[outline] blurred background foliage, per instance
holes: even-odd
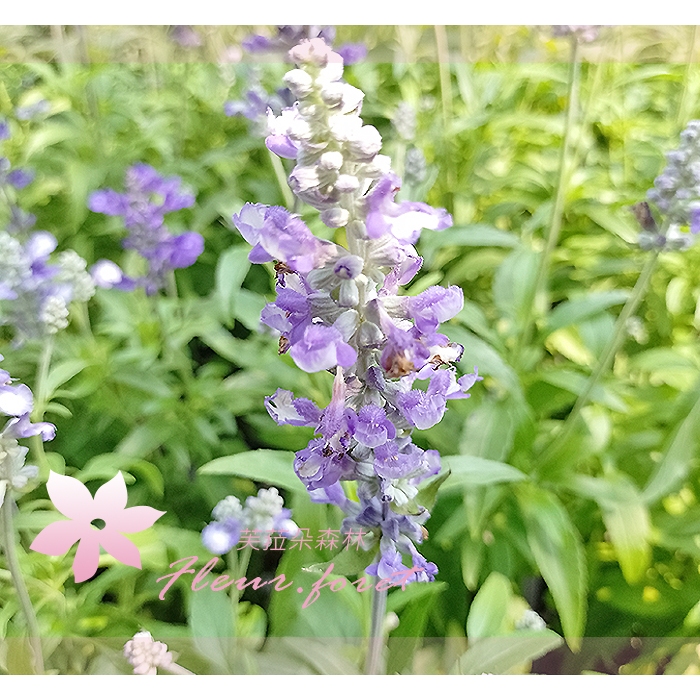
[[[438,449],[452,473],[439,492],[422,552],[440,568],[438,582],[391,593],[388,606],[401,619],[390,640],[389,672],[488,672],[499,636],[515,634],[513,611],[531,607],[568,642],[533,664],[542,673],[698,673],[700,625],[700,495],[697,438],[700,428],[700,247],[661,254],[647,293],[626,327],[624,343],[591,394],[578,422],[556,454],[546,454],[612,335],[616,320],[650,254],[636,245],[639,228],[629,208],[644,199],[687,120],[700,118],[697,27],[611,27],[580,49],[580,79],[563,188],[561,229],[542,298],[535,298],[535,280],[556,200],[568,88],[570,45],[547,27],[338,27],[338,42],[363,41],[369,58],[347,69],[346,79],[366,92],[363,117],[382,132],[385,150],[400,166],[411,146],[424,152],[427,173],[403,196],[450,209],[456,225],[443,233],[425,232],[417,247],[426,264],[408,292],[415,295],[431,284],[459,284],[465,291],[465,308],[444,330],[465,348],[462,372],[477,367],[484,378],[468,401],[452,402],[442,423],[416,437],[420,447]],[[209,558],[198,537],[216,501],[231,493],[243,498],[267,483],[281,488],[298,524],[313,531],[340,525],[339,513],[311,502],[292,472],[290,452],[306,446],[310,430],[273,424],[262,403],[279,386],[326,405],[330,397],[331,375],[307,375],[277,353],[277,341],[259,328],[259,311],[273,296],[273,271],[247,263],[248,247],[233,228],[230,217],[249,201],[283,205],[285,196],[255,124],[223,114],[225,101],[244,97],[253,70],[270,93],[279,87],[287,65],[248,56],[239,47],[245,35],[271,27],[195,27],[199,45],[183,46],[174,41],[173,27],[0,27],[0,114],[11,121],[14,137],[4,145],[13,165],[34,168],[37,180],[20,194],[20,204],[38,217],[37,223],[91,263],[106,257],[129,266],[118,223],[86,209],[88,193],[102,187],[121,189],[125,168],[140,160],[181,179],[197,193],[196,207],[173,214],[173,228],[202,232],[207,246],[197,265],[177,272],[178,297],[103,290],[57,339],[49,382],[47,418],[59,427],[48,458],[52,469],[80,478],[93,490],[121,469],[130,484],[130,505],[147,504],[168,512],[152,529],[133,537],[142,552],[143,570],[124,567],[104,554],[98,577],[78,586],[72,580],[70,557],[51,558],[29,551],[21,559],[54,667],[70,673],[129,672],[119,646],[143,626],[181,654],[180,663],[196,671],[354,673],[353,641],[367,633],[368,598],[352,589],[324,597],[304,611],[295,594],[246,590],[239,616],[237,653],[232,655],[227,596],[192,592],[184,579],[161,602],[157,580],[175,559],[198,554],[202,566]],[[7,571],[0,570],[0,635],[8,638],[0,664],[10,674],[22,667],[21,617]],[[253,552],[250,575],[285,573],[296,582],[317,577],[300,569],[328,558],[326,551]],[[25,546],[55,516],[43,484],[21,498],[17,520]],[[31,386],[41,347],[10,348],[10,335],[0,336],[4,367]],[[400,139],[390,123],[402,101],[418,114],[414,138]],[[492,670],[526,672],[548,644]],[[48,100],[49,110],[26,121],[15,118],[15,109]],[[303,653],[288,637],[308,637]],[[349,645],[337,652],[324,636]],[[302,211],[313,231],[318,222]]]

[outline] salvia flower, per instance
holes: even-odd
[[[288,51],[304,40],[320,38],[330,45],[334,41],[336,32],[334,27],[330,26],[310,25],[282,25],[276,27],[275,34],[271,37],[259,35],[252,35],[243,40],[242,45],[245,50],[254,54],[268,54],[277,55],[283,60],[287,60]],[[343,45],[336,50],[343,58],[347,65],[361,61],[367,54],[367,48],[362,43],[352,43]]]
[[[295,46],[289,53],[298,66],[286,74],[285,81],[298,102],[275,119],[266,143],[271,152],[297,161],[288,181],[297,197],[321,212],[321,220],[330,228],[345,228],[347,248],[314,236],[300,217],[280,208],[247,203],[233,221],[252,248],[249,258],[255,264],[275,260],[277,299],[266,306],[260,319],[280,335],[280,353],[288,353],[299,367],[307,372],[329,370],[335,375],[331,403],[324,408],[281,388],[264,403],[276,423],[312,427],[316,436],[295,457],[294,469],[315,502],[334,503],[346,512],[342,531],[370,530],[366,545],[378,545],[378,559],[366,572],[382,577],[408,569],[405,557],[417,568],[410,581],[433,581],[437,568],[421,556],[415,546],[423,541],[429,512],[415,501],[421,483],[441,471],[439,453],[417,447],[411,440],[412,429],[427,429],[441,420],[448,399],[468,398],[468,390],[480,378],[477,371],[458,378],[456,366],[464,350],[439,332],[439,326],[456,315],[464,305],[462,289],[432,286],[415,297],[399,295],[399,287],[410,282],[423,264],[414,247],[423,227],[441,231],[453,224],[449,213],[423,203],[395,201],[401,185],[389,158],[380,154],[381,138],[375,127],[364,124],[360,116],[364,93],[343,81],[343,58],[318,37]],[[346,497],[343,481],[356,481],[357,500]]]
[[[147,273],[141,277],[135,278],[128,277],[112,261],[100,261],[91,269],[97,286],[129,290],[138,286],[144,288],[147,294],[152,295],[166,286],[168,274],[174,270],[191,266],[204,250],[204,239],[198,232],[187,232],[174,236],[164,222],[165,214],[193,206],[195,199],[192,194],[182,189],[180,179],[176,177],[164,177],[148,164],[138,163],[128,169],[126,176],[126,192],[122,193],[107,189],[93,192],[89,199],[88,205],[91,211],[121,217],[129,234],[122,242],[123,248],[135,250],[147,262]]]
[[[202,540],[205,547],[214,554],[223,554],[229,552],[239,541],[243,533],[247,533],[249,541],[260,544],[260,548],[268,548],[275,532],[281,537],[290,538],[295,536],[300,530],[291,518],[291,510],[284,508],[284,502],[276,488],[259,489],[257,496],[248,497],[244,506],[236,496],[229,496],[218,503],[212,511],[213,522],[207,525],[202,532]]]
[[[133,667],[135,675],[156,675],[158,668],[169,670],[173,663],[173,657],[166,644],[155,640],[149,632],[142,631],[135,634],[132,639],[126,642],[123,649],[124,655]]]
[[[0,433],[0,505],[8,489],[23,489],[29,480],[38,477],[38,467],[25,464],[28,448],[20,445],[18,440],[39,435],[44,442],[55,438],[55,426],[47,422],[31,423],[30,416],[33,406],[33,396],[31,390],[25,384],[15,384],[7,371],[0,368],[0,415],[8,418]],[[0,354],[0,362],[4,359]]]
[[[32,233],[24,242],[7,232],[0,231],[0,324],[12,326],[15,332],[15,342],[19,344],[29,339],[40,338],[57,333],[68,326],[69,305],[72,301],[87,302],[95,293],[95,284],[86,269],[86,262],[75,251],[69,250],[53,255],[57,245],[55,237],[48,232],[42,231]]]
[[[639,243],[643,249],[674,250],[684,250],[691,246],[700,232],[700,120],[690,121],[681,134],[679,148],[666,154],[667,166],[654,182],[654,187],[647,192],[648,201],[654,204],[664,217],[663,226],[658,226],[647,204],[643,203],[635,206],[635,213],[645,231],[640,234]]]

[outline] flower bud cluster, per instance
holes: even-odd
[[[411,441],[412,430],[430,428],[442,419],[448,399],[468,398],[468,390],[480,378],[477,371],[458,378],[455,365],[464,352],[437,329],[461,310],[464,298],[461,288],[432,286],[414,297],[398,295],[399,287],[410,282],[423,264],[414,247],[422,229],[443,230],[453,223],[447,211],[416,202],[395,202],[401,180],[390,170],[390,159],[380,154],[381,139],[374,126],[364,125],[360,117],[363,93],[342,81],[343,59],[318,38],[296,46],[289,54],[299,66],[284,77],[299,102],[273,121],[267,147],[282,157],[297,159],[289,181],[297,197],[319,210],[324,223],[331,228],[344,227],[347,248],[314,236],[301,219],[282,208],[247,203],[233,221],[252,248],[249,258],[254,263],[276,261],[277,299],[263,309],[261,320],[280,334],[280,353],[288,352],[299,367],[308,372],[331,370],[335,375],[332,400],[325,409],[282,388],[265,400],[267,411],[278,424],[313,427],[317,437],[295,455],[294,470],[316,502],[337,504],[347,515],[342,528],[371,530],[379,559],[366,571],[384,578],[408,569],[402,555],[409,556],[417,569],[410,580],[433,580],[437,568],[420,555],[414,545],[423,541],[428,511],[416,502],[420,483],[441,470],[438,452],[420,449]],[[346,497],[343,481],[355,481],[357,500]]]
[[[21,343],[28,339],[39,338],[56,333],[68,326],[69,305],[72,301],[86,302],[94,295],[95,287],[84,260],[73,250],[61,252],[53,261],[49,259],[57,246],[57,241],[50,233],[43,231],[32,233],[24,243],[8,232],[0,231],[0,324],[14,327],[15,341]]]
[[[126,249],[134,249],[147,263],[147,273],[139,278],[128,277],[114,262],[107,260],[98,261],[91,271],[96,284],[101,287],[129,291],[137,287],[143,287],[148,295],[153,295],[166,286],[169,273],[176,269],[190,267],[204,250],[204,240],[200,233],[188,232],[173,236],[164,222],[164,215],[194,205],[195,199],[192,194],[181,189],[181,181],[178,177],[165,178],[149,165],[138,163],[127,170],[126,177],[126,193],[120,193],[107,189],[94,192],[89,198],[88,207],[95,212],[123,218],[124,224],[129,233],[121,245]]]
[[[202,540],[205,547],[214,554],[224,554],[230,551],[239,541],[243,532],[247,531],[256,533],[263,549],[271,544],[271,534],[277,532],[281,537],[292,538],[300,531],[298,527],[291,518],[291,510],[284,508],[284,501],[275,487],[267,489],[259,489],[257,496],[248,496],[244,507],[236,496],[229,496],[218,503],[212,511],[213,522],[206,526],[202,532]]]
[[[169,670],[173,663],[172,653],[168,651],[167,645],[163,642],[155,641],[150,633],[145,630],[135,634],[133,638],[126,642],[124,646],[124,655],[134,668],[134,674],[141,675],[156,675],[158,668]]]

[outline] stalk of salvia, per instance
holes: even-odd
[[[363,124],[360,114],[364,93],[342,81],[343,59],[319,39],[300,43],[289,54],[298,67],[286,74],[285,81],[298,102],[278,116],[271,115],[267,147],[282,157],[297,160],[288,181],[296,197],[320,211],[322,221],[332,229],[344,228],[346,247],[315,237],[299,217],[282,208],[247,203],[233,221],[253,248],[249,257],[254,264],[275,261],[277,299],[262,310],[262,321],[280,334],[279,348],[307,373],[328,370],[334,375],[332,401],[324,409],[281,388],[265,400],[267,410],[277,423],[313,427],[317,435],[295,458],[294,469],[315,502],[336,504],[346,513],[341,532],[370,531],[364,545],[376,551],[375,561],[365,571],[382,579],[408,571],[404,556],[413,562],[408,581],[433,581],[438,568],[419,553],[416,547],[427,535],[428,510],[416,501],[419,484],[440,471],[439,453],[414,446],[411,431],[430,428],[442,419],[448,399],[469,397],[468,390],[480,378],[477,371],[458,378],[455,366],[464,352],[437,329],[463,308],[462,289],[433,286],[414,297],[399,296],[399,288],[412,280],[423,263],[414,246],[423,227],[441,231],[453,223],[448,213],[422,203],[394,201],[400,185],[389,158],[380,154],[381,137],[375,127]],[[374,603],[367,673],[380,673],[384,601],[382,595]],[[356,499],[347,498],[342,482],[356,481]],[[413,388],[418,380],[428,380],[427,388]]]
[[[657,265],[660,253],[671,250],[684,251],[694,244],[700,231],[700,119],[689,123],[681,134],[679,149],[667,153],[667,166],[654,182],[655,186],[648,191],[647,197],[659,210],[663,216],[662,223],[658,224],[648,204],[644,201],[633,208],[643,230],[639,233],[639,245],[642,249],[651,251],[641,271],[631,295],[625,304],[616,322],[612,336],[602,353],[589,379],[561,429],[538,461],[543,463],[555,457],[572,432],[598,381],[610,367],[625,338],[629,321],[644,298]]]
[[[18,546],[14,523],[15,499],[29,482],[38,476],[39,471],[36,466],[25,464],[28,449],[20,444],[19,440],[36,437],[40,442],[53,439],[56,427],[48,423],[32,423],[30,418],[33,409],[34,399],[31,391],[26,385],[14,383],[8,372],[0,368],[0,414],[8,418],[0,434],[0,511],[2,515],[2,547],[5,557],[5,564],[10,573],[26,623],[29,639],[34,655],[34,667],[37,673],[44,673],[44,662],[38,623],[22,572],[17,552]]]

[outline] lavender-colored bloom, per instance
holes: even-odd
[[[351,65],[361,61],[368,55],[367,47],[361,43],[346,43],[336,49],[337,53],[342,56],[345,65]]]
[[[4,120],[0,119],[0,141],[6,140],[10,138],[10,128],[8,123]]]
[[[168,274],[173,270],[192,266],[204,250],[204,240],[200,233],[188,232],[174,236],[164,224],[165,214],[193,206],[195,199],[191,193],[182,189],[181,182],[177,177],[165,178],[152,167],[139,162],[128,169],[126,176],[126,193],[119,193],[110,189],[100,190],[91,194],[87,204],[91,211],[108,215],[122,217],[129,234],[122,242],[123,248],[137,251],[147,262],[147,272],[142,278],[130,279],[123,275],[118,279],[117,267],[107,268],[103,261],[97,269],[97,278],[100,286],[110,286],[126,290],[141,285],[150,296],[165,287]]]
[[[463,308],[463,291],[457,287],[431,287],[415,297],[399,296],[399,287],[414,279],[423,262],[413,246],[424,227],[439,231],[452,224],[448,212],[423,203],[394,201],[401,184],[387,157],[380,154],[381,138],[375,127],[364,124],[359,116],[364,94],[342,81],[343,58],[318,37],[294,47],[289,54],[299,67],[287,73],[285,81],[298,103],[277,117],[271,115],[267,145],[274,153],[298,160],[288,181],[298,198],[317,209],[325,226],[345,229],[347,248],[317,239],[300,220],[282,208],[248,204],[233,220],[252,249],[248,259],[256,263],[275,262],[277,298],[263,309],[262,321],[280,333],[280,352],[289,352],[298,366],[309,373],[326,369],[335,374],[332,400],[324,410],[281,389],[265,400],[266,409],[277,423],[313,427],[316,436],[295,456],[294,469],[315,502],[336,504],[347,513],[341,530],[370,529],[370,545],[379,541],[381,556],[366,572],[385,577],[408,570],[403,558],[408,556],[421,571],[411,574],[410,581],[433,581],[438,569],[417,552],[429,514],[416,500],[420,484],[440,471],[439,453],[418,448],[411,440],[411,430],[431,428],[443,417],[447,400],[463,398],[479,377],[477,372],[458,378],[454,364],[462,358],[463,349],[437,330]],[[356,481],[357,500],[346,497],[341,482]],[[413,388],[418,380],[428,380],[427,389]]]
[[[9,173],[6,178],[7,183],[16,189],[19,190],[23,189],[33,182],[35,177],[34,173],[28,170],[16,169]]]
[[[353,365],[357,358],[357,351],[345,341],[337,328],[317,323],[313,323],[305,328],[303,336],[300,341],[292,346],[290,354],[300,368],[307,372],[315,372],[339,366],[346,367]]]
[[[236,496],[229,496],[218,503],[212,511],[213,521],[202,530],[202,540],[205,547],[214,554],[221,555],[231,550],[239,541],[244,530],[257,535],[262,548],[270,547],[272,533],[278,532],[280,536],[287,538],[294,537],[300,529],[291,518],[292,512],[284,507],[284,502],[276,488],[259,489],[257,496],[248,497],[244,507]]]

